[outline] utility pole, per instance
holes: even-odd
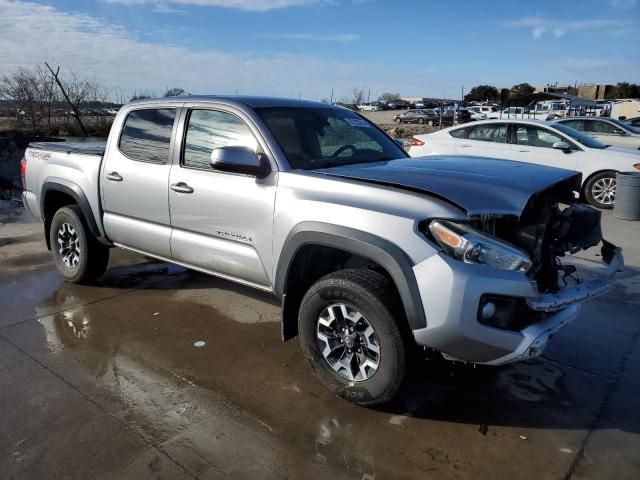
[[[333,102],[334,90],[332,86],[331,90],[330,103],[333,104]]]

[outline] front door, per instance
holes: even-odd
[[[121,130],[120,138],[111,140],[105,155],[100,180],[104,213],[104,225],[107,235],[114,243],[162,257],[170,257],[170,233],[171,229],[169,214],[168,181],[171,166],[169,160],[171,151],[176,112],[176,108],[146,108],[130,111],[122,123],[111,128]]]
[[[239,113],[221,109],[193,108],[187,111],[183,130],[179,135],[183,143],[179,151],[179,162],[175,162],[170,172],[169,187],[169,198],[172,228],[171,245],[173,259],[177,261],[209,272],[264,288],[271,288],[270,276],[266,273],[272,271],[272,248],[273,220],[277,173],[275,169],[269,177],[259,180],[251,176],[221,172],[212,169],[210,165],[211,154],[214,148],[225,146],[247,146],[258,152],[262,149],[256,135]]]
[[[545,128],[529,124],[516,124],[512,125],[513,131],[513,155],[512,159],[515,160],[560,168],[571,169],[576,169],[578,158],[580,154],[580,150],[575,150],[570,153],[566,153],[561,150],[553,148],[553,144],[559,142],[564,142],[573,145],[573,143],[556,133]]]

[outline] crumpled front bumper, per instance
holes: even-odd
[[[615,273],[624,270],[624,260],[621,248],[616,248],[612,258],[609,263],[605,271],[596,278],[571,287],[566,287],[554,294],[543,294],[531,299],[527,299],[527,304],[531,309],[536,311],[553,312],[579,302],[599,296],[607,292],[613,288],[616,282]]]
[[[623,269],[624,262],[621,250],[617,247],[608,261],[608,267],[592,279],[571,287],[566,287],[554,294],[541,294],[527,276],[519,272],[501,271],[484,266],[467,264],[453,259],[443,254],[436,254],[413,268],[415,272],[426,315],[427,327],[412,331],[418,344],[438,350],[448,359],[482,364],[497,365],[533,358],[542,354],[552,334],[556,332],[576,318],[581,302],[601,295],[612,289],[616,282],[615,273]],[[533,314],[541,314],[544,318],[520,330],[502,329],[479,322],[477,317],[482,295],[495,295],[523,299]]]

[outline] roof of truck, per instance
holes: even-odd
[[[174,103],[195,102],[205,102],[233,104],[237,105],[242,104],[252,108],[267,107],[333,107],[332,105],[311,101],[298,99],[260,96],[226,95],[186,95],[184,96],[168,97],[138,100],[131,102],[126,105],[137,105],[160,104]]]

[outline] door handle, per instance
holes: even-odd
[[[123,181],[123,177],[116,172],[115,171],[106,175],[106,178],[109,180],[119,182]]]
[[[458,145],[462,148],[471,148],[472,146],[473,145],[465,144],[460,144],[462,145]]]
[[[181,193],[190,194],[194,192],[194,189],[185,183],[183,182],[179,182],[177,183],[171,184],[171,189],[176,192]]]
[[[524,149],[518,149],[515,151],[520,152],[530,152],[530,150]]]

